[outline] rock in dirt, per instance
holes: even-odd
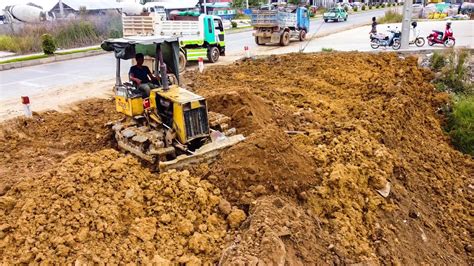
[[[227,216],[227,220],[230,227],[234,229],[240,226],[241,223],[246,219],[246,215],[245,212],[239,209],[235,209],[230,212],[231,213]]]

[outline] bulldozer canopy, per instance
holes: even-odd
[[[179,78],[179,45],[178,38],[173,37],[141,36],[133,36],[131,37],[127,37],[115,39],[109,39],[102,42],[101,48],[106,51],[113,51],[116,58],[126,60],[134,58],[137,53],[141,53],[152,57],[156,57],[156,46],[160,45],[162,52],[164,62],[177,78]]]

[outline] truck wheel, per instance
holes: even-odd
[[[347,15],[344,19],[344,21],[347,21],[348,16]]]
[[[286,31],[281,35],[280,40],[280,44],[281,46],[285,46],[289,45],[290,41],[290,35],[288,31]]]
[[[179,53],[179,73],[183,73],[184,72],[186,67],[187,61],[185,54],[181,51]]]
[[[214,46],[213,46],[208,49],[208,55],[207,53],[208,60],[212,63],[214,63],[218,61],[220,54],[220,52],[218,48]]]
[[[258,45],[263,45],[266,44],[260,41],[260,37],[255,37],[255,43]]]
[[[328,22],[328,19],[324,19],[324,22]]]
[[[299,34],[299,39],[300,41],[304,41],[306,38],[306,32],[305,30],[301,30]]]

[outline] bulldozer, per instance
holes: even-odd
[[[206,99],[180,86],[179,57],[179,41],[176,37],[154,36],[133,36],[123,38],[104,40],[101,45],[102,49],[114,52],[116,60],[116,81],[113,89],[115,96],[115,110],[126,115],[121,120],[108,123],[113,131],[118,147],[139,157],[155,166],[161,171],[186,168],[198,163],[214,161],[222,150],[231,146],[245,139],[243,135],[237,134],[235,128],[230,128],[229,123],[231,119],[225,115],[208,111]],[[152,68],[156,77],[160,77],[159,85],[150,91],[149,95],[140,90],[132,82],[121,82],[121,61],[133,59],[138,52],[153,60],[147,60],[152,64]]]

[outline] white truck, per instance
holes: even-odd
[[[221,55],[225,55],[224,27],[221,18],[217,16],[206,15],[185,11],[175,15],[169,20],[161,14],[152,14],[148,16],[123,16],[123,33],[124,37],[142,35],[167,36],[174,36],[179,38],[181,50],[180,57],[180,70],[183,71],[187,61],[198,60],[198,58],[207,58],[209,62],[215,63]]]

